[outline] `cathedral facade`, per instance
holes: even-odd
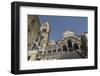
[[[50,41],[50,42],[46,48],[46,53],[44,59],[48,60],[47,59],[49,60],[50,59],[60,59],[64,53],[70,53],[71,52],[80,50],[81,48],[80,49],[81,43],[81,37],[74,34],[74,32],[69,31],[65,31],[63,34],[63,35],[62,39],[59,40],[55,42],[56,41]]]

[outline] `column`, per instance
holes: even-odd
[[[63,53],[63,45],[61,43],[61,53]]]
[[[81,49],[80,46],[79,42],[78,45],[79,49]]]
[[[68,43],[67,45],[66,43],[67,49],[67,53],[69,53]]]
[[[72,42],[72,48],[74,52],[74,42]]]

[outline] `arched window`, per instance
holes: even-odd
[[[67,46],[65,45],[63,45],[63,51],[66,52],[67,52]]]
[[[42,29],[42,32],[46,32],[46,29]]]
[[[74,43],[74,50],[80,49],[79,48],[79,47],[77,43]]]
[[[61,48],[58,48],[58,52],[61,52]]]
[[[54,54],[56,51],[56,49],[53,49]]]
[[[72,41],[70,39],[66,42],[68,43],[68,47],[69,51],[73,51],[72,45]]]
[[[70,39],[66,42],[68,43],[68,47],[71,48],[72,48],[72,41]]]
[[[51,53],[51,50],[48,50],[48,53]]]

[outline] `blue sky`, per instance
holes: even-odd
[[[88,26],[88,18],[87,17],[83,17],[71,16],[50,16],[42,15],[38,17],[40,18],[39,19],[41,24],[46,21],[49,21],[51,25],[50,28],[51,26],[50,31],[50,37],[49,35],[50,39],[51,40],[55,40],[56,41],[60,39],[61,37],[62,39],[63,32],[66,31],[71,31],[76,32],[74,33],[78,35],[83,32],[87,32]]]

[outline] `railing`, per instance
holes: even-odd
[[[80,50],[82,49],[79,49],[75,51],[80,54],[83,58],[86,58],[88,56],[84,54],[86,52],[82,51]]]

